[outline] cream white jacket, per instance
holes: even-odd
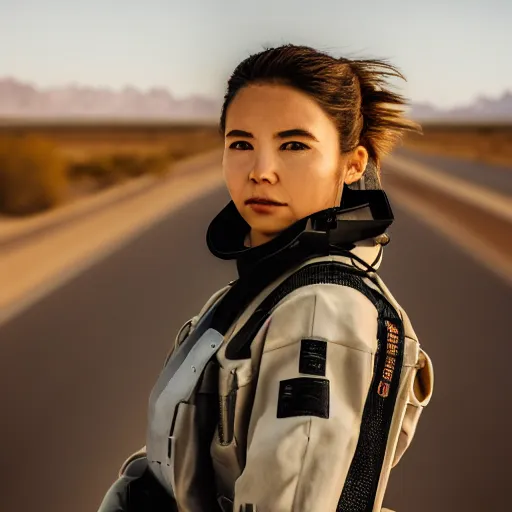
[[[215,356],[218,367],[215,376],[219,407],[219,420],[207,455],[193,450],[195,439],[193,432],[194,405],[184,405],[176,415],[174,427],[178,439],[174,454],[174,492],[179,512],[206,512],[205,504],[198,500],[193,476],[203,456],[211,457],[216,486],[223,509],[229,511],[255,510],[259,512],[335,512],[354,457],[360,434],[362,417],[372,381],[378,338],[378,313],[373,303],[357,289],[336,284],[316,284],[302,287],[285,296],[273,310],[252,341],[250,358],[232,359],[226,357],[226,347],[266,296],[299,268],[292,268],[262,291],[229,330]],[[433,388],[433,369],[430,359],[419,343],[408,317],[375,272],[363,279],[367,285],[384,296],[401,318],[405,337],[399,387],[386,445],[384,458],[372,511],[381,512],[383,499],[391,468],[396,465],[412,441],[421,412],[431,399]],[[358,243],[352,252],[376,268],[380,265],[383,250],[371,240]],[[227,287],[215,293],[198,314],[181,329],[175,341],[176,347],[193,331],[199,320],[227,291]],[[343,256],[327,256],[310,260],[299,267],[322,261],[334,261],[362,268],[356,260]],[[121,475],[133,459],[145,454],[144,448],[127,459],[121,470]],[[393,326],[387,346],[392,348]],[[205,378],[201,387],[209,388]]]

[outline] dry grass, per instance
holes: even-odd
[[[434,123],[423,123],[424,136],[408,135],[405,141],[405,147],[431,154],[445,155],[460,158],[505,166],[512,168],[512,123]]]
[[[25,215],[37,213],[96,191],[148,173],[163,174],[172,169],[172,163],[189,156],[221,147],[222,142],[215,125],[208,126],[189,124],[185,125],[157,123],[150,124],[138,123],[97,124],[85,123],[14,123],[10,124],[0,122],[0,213],[7,215]]]

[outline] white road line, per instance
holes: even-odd
[[[388,194],[423,223],[429,226],[453,242],[471,257],[510,285],[512,285],[512,255],[508,257],[490,246],[476,234],[467,229],[464,224],[455,221],[447,215],[443,215],[441,211],[433,205],[416,197],[412,198],[408,194],[393,187],[387,187]]]
[[[455,197],[480,209],[493,214],[512,223],[512,199],[508,196],[495,192],[484,187],[475,185],[463,179],[458,178],[425,165],[417,162],[412,159],[391,155],[386,158],[384,164],[390,168],[390,174],[394,173],[406,176],[420,183],[425,183],[440,190],[441,193]]]

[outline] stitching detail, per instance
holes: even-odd
[[[305,462],[307,453],[310,446],[310,438],[312,419],[309,419],[308,423],[307,434],[307,442],[302,459],[303,462],[298,476],[297,478],[297,482],[292,503],[292,510],[295,510],[295,507],[299,485],[304,471]]]
[[[313,314],[312,312],[313,317],[310,324],[310,336],[313,336],[314,327],[315,323],[316,315],[317,297],[317,293],[316,292],[313,296]]]
[[[320,340],[320,338],[317,338],[319,341],[325,341],[330,344],[341,346],[347,349],[353,350],[367,354],[374,355],[376,353],[366,350],[347,345],[343,343],[326,339],[324,340]],[[263,349],[262,355],[284,348],[288,347],[293,345],[300,344],[302,338],[295,340],[278,347],[270,348],[267,350]]]

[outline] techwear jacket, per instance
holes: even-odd
[[[393,217],[383,191],[352,191],[345,187],[340,208],[304,220],[264,246],[249,250],[240,243],[247,228],[231,202],[213,221],[208,232],[208,244],[212,253],[221,258],[236,258],[240,279],[215,293],[196,316],[183,326],[150,398],[147,442],[144,448],[130,457],[120,470],[120,480],[128,478],[137,463],[145,478],[159,484],[163,502],[172,495],[175,510],[190,512],[216,511],[301,512],[355,511],[378,512],[381,508],[391,468],[396,465],[410,444],[423,408],[429,403],[433,389],[432,361],[421,347],[408,317],[377,274],[383,256],[383,235]],[[99,511],[129,510],[113,503],[127,499],[117,481]]]

